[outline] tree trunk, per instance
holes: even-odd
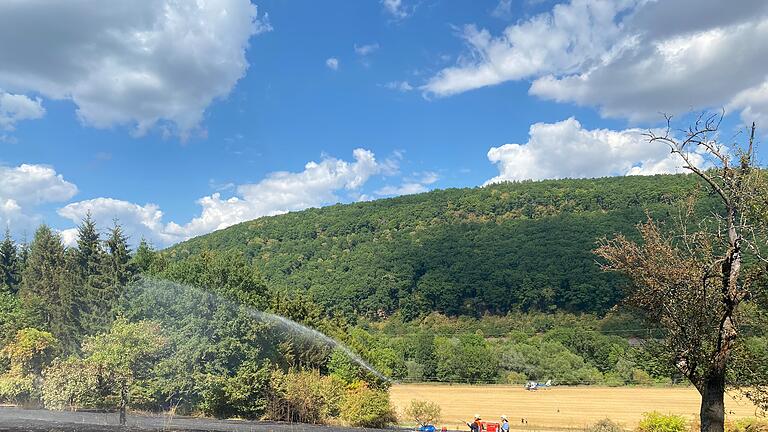
[[[127,390],[125,384],[122,384],[120,390],[120,400],[119,417],[119,421],[120,425],[125,425],[126,423],[127,396]]]
[[[724,432],[724,420],[725,412],[724,403],[725,381],[725,370],[711,370],[703,385],[701,393],[702,399],[700,411],[701,432]]]

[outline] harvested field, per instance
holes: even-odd
[[[546,430],[582,428],[601,419],[608,418],[620,424],[626,429],[635,428],[643,412],[652,411],[680,414],[693,419],[698,416],[700,398],[697,391],[690,387],[655,388],[635,387],[620,387],[560,386],[534,391],[525,391],[521,385],[448,385],[426,384],[402,384],[392,386],[391,397],[400,414],[412,399],[432,400],[442,407],[442,425],[452,429],[467,430],[462,420],[469,421],[474,414],[480,414],[486,420],[497,421],[501,415],[507,415],[514,429]],[[726,396],[727,417],[731,419],[755,416],[755,407],[747,400]]]

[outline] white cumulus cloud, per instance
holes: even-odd
[[[102,128],[117,125],[131,125],[139,135],[160,122],[185,135],[200,124],[205,110],[213,100],[227,96],[248,68],[245,52],[251,35],[271,30],[267,17],[258,18],[256,6],[248,0],[215,0],[183,2],[171,0],[137,0],[126,2],[37,0],[0,2],[0,88],[17,93],[37,93],[47,98],[71,100],[77,107],[77,114],[85,124]]]
[[[599,177],[617,175],[646,175],[683,172],[682,163],[678,156],[670,153],[670,148],[661,143],[649,143],[642,130],[632,129],[617,131],[606,129],[585,130],[576,119],[571,118],[557,123],[537,123],[530,126],[528,142],[521,144],[512,143],[490,148],[487,158],[499,168],[499,175],[489,180],[486,184],[507,181],[533,180],[567,178]],[[704,166],[704,160],[699,154],[692,154],[692,159],[697,166]]]
[[[445,96],[509,81],[531,80],[530,93],[544,99],[597,107],[603,116],[625,118],[635,121],[658,120],[660,112],[676,113],[725,106],[738,111],[746,122],[768,117],[768,95],[765,89],[768,84],[768,44],[763,43],[768,37],[768,1],[748,0],[726,5],[718,0],[676,0],[656,1],[634,0],[572,0],[556,6],[550,11],[509,26],[496,37],[486,30],[467,25],[462,34],[470,49],[456,64],[437,73],[421,89],[430,95]]]
[[[75,185],[67,181],[51,167],[31,164],[23,164],[17,167],[6,167],[0,166],[0,199],[12,199],[19,203],[36,205],[44,203],[65,201],[73,197],[79,191]]]
[[[165,233],[165,227],[163,223],[163,213],[156,204],[140,205],[121,200],[109,198],[97,198],[69,204],[57,211],[59,215],[70,220],[75,224],[79,224],[88,213],[104,228],[116,218],[130,238],[131,244],[137,244],[142,237],[158,244],[166,244],[178,239]],[[78,229],[73,228],[62,231],[62,238],[66,245],[74,245]]]
[[[567,4],[559,4],[549,13],[538,15],[528,20],[507,27],[500,36],[494,37],[488,30],[480,29],[473,25],[466,26],[461,34],[470,49],[468,55],[461,58],[459,64],[443,69],[424,86],[423,90],[439,96],[446,96],[507,81],[524,79],[550,72],[565,72],[578,70],[592,59],[603,55],[620,33],[619,25],[614,20],[615,16],[633,3],[629,0],[574,0]]]
[[[78,191],[76,186],[66,180],[52,168],[47,166],[30,164],[23,164],[16,167],[0,166],[0,225],[9,227],[15,232],[33,229],[35,224],[40,222],[41,218],[36,212],[38,206],[49,203],[63,202],[73,197]]]
[[[334,203],[341,200],[337,194],[343,191],[350,196],[358,196],[360,188],[374,175],[385,174],[388,168],[386,164],[379,163],[371,151],[357,148],[353,153],[353,162],[326,156],[318,162],[308,162],[301,172],[273,172],[257,183],[237,185],[233,196],[225,198],[219,192],[197,200],[202,209],[200,215],[185,223],[165,222],[163,213],[156,204],[139,205],[126,201],[109,198],[98,198],[69,204],[58,211],[60,215],[78,224],[89,211],[100,226],[107,227],[116,217],[136,243],[142,236],[159,245],[167,245],[262,216],[275,215]],[[66,229],[62,235],[67,238]]]
[[[38,98],[32,99],[24,95],[7,93],[0,90],[0,128],[9,131],[14,130],[17,122],[23,120],[38,119],[44,116],[45,110],[42,106],[42,101]]]

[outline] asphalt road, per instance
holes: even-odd
[[[181,431],[264,432],[359,432],[367,430],[365,429],[270,422],[227,420],[219,420],[203,418],[133,415],[129,414],[126,426],[119,426],[118,413],[102,413],[34,410],[6,407],[0,407],[0,431],[29,432],[72,432],[76,431],[93,432],[108,431],[135,432],[158,431]]]

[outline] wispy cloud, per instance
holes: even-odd
[[[325,63],[328,68],[334,71],[335,71],[339,69],[339,61],[336,57],[332,57],[327,59]]]

